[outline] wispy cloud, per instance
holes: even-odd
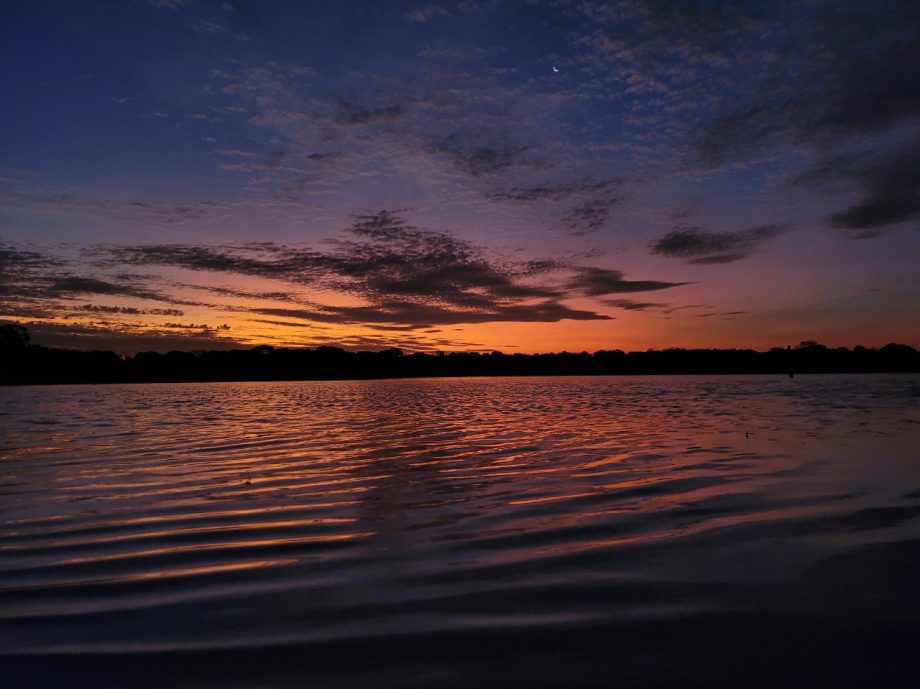
[[[251,41],[251,37],[247,33],[240,31],[235,31],[228,28],[224,25],[219,23],[207,20],[200,20],[191,25],[192,30],[197,33],[218,36],[228,36],[241,41]]]
[[[551,185],[542,185],[531,187],[524,187],[510,188],[494,193],[490,196],[491,200],[524,203],[530,203],[548,200],[556,201],[575,196],[595,193],[605,191],[622,183],[622,180],[595,180],[593,181],[565,182]]]
[[[327,240],[324,250],[265,242],[234,245],[162,245],[100,246],[82,251],[91,262],[81,264],[52,259],[38,252],[8,246],[0,256],[17,269],[5,271],[0,293],[10,299],[26,293],[45,303],[47,309],[88,316],[180,315],[180,309],[142,304],[72,304],[73,300],[95,296],[158,302],[178,306],[195,306],[216,314],[218,310],[320,323],[418,330],[439,326],[501,322],[556,322],[562,320],[610,320],[609,313],[566,305],[567,298],[654,291],[682,285],[675,282],[627,279],[620,271],[555,259],[514,260],[447,233],[412,226],[398,211],[385,211],[355,216],[345,235]],[[243,276],[276,282],[285,288],[272,290],[175,283],[162,276],[124,272],[128,269],[180,268],[195,273]],[[334,305],[296,294],[303,289],[312,295],[334,292],[360,300],[360,304]],[[222,304],[201,302],[175,293],[195,288],[215,299],[233,300]],[[177,327],[174,320],[160,327]],[[614,306],[629,308],[625,301]]]
[[[380,107],[370,108],[360,104],[351,102],[341,102],[333,120],[339,125],[365,125],[377,121],[390,121],[399,117],[405,112],[402,104],[397,104]]]
[[[541,166],[540,162],[523,158],[529,150],[529,146],[494,145],[483,145],[464,141],[456,132],[435,144],[430,149],[435,156],[442,156],[459,170],[473,177],[478,177],[506,171],[516,165]]]
[[[444,17],[449,17],[450,13],[447,9],[439,5],[432,4],[428,4],[412,10],[405,15],[408,20],[413,23],[426,23],[434,19]]]
[[[613,307],[631,311],[643,311],[647,310],[667,307],[669,304],[658,302],[642,302],[626,299],[608,299],[603,301],[604,304]]]
[[[177,10],[186,5],[189,0],[146,0],[149,4],[159,9]]]
[[[65,190],[58,187],[31,185],[27,187],[0,184],[0,198],[8,208],[22,208],[34,211],[72,215],[79,214],[102,216],[134,223],[154,223],[164,225],[180,225],[198,222],[212,217],[229,208],[229,204],[203,199],[192,199],[185,201],[170,201],[110,198]]]
[[[829,157],[821,160],[795,179],[799,183],[834,187],[843,185],[846,190],[853,190],[862,198],[845,209],[830,216],[827,220],[831,226],[847,231],[851,237],[861,239],[875,237],[890,226],[920,219],[920,147],[915,146],[881,155],[873,151],[864,153]]]
[[[610,197],[589,199],[566,212],[563,218],[563,222],[567,230],[575,236],[583,236],[603,230],[615,207],[620,202],[620,198]]]
[[[201,303],[180,298],[151,287],[150,283],[158,281],[148,276],[117,273],[104,276],[88,275],[89,267],[66,260],[47,251],[36,248],[20,248],[8,243],[0,245],[0,308],[9,310],[16,301],[28,300],[34,304],[42,304],[42,311],[53,309],[58,300],[97,295],[102,296],[123,297],[182,305],[206,305]]]
[[[113,306],[93,304],[85,304],[73,307],[75,311],[90,313],[138,315],[153,315],[176,316],[183,316],[185,312],[175,309],[149,308],[151,309],[123,306]]]
[[[573,33],[577,60],[586,72],[618,87],[611,99],[627,112],[629,121],[640,128],[648,155],[663,154],[686,171],[735,174],[763,161],[783,159],[790,164],[805,164],[808,177],[848,182],[863,198],[827,218],[830,223],[857,238],[875,237],[887,227],[917,218],[917,155],[904,150],[917,140],[920,105],[920,70],[913,56],[920,52],[920,4],[896,0],[868,3],[811,2],[794,5],[748,1],[725,3],[660,3],[645,0],[616,3],[576,3],[563,11],[589,21]],[[693,253],[696,262],[723,263],[748,255],[745,236],[717,236],[702,230],[677,230],[662,239],[662,251],[709,251],[714,244],[741,243],[742,252]],[[841,168],[827,169],[827,163],[847,159]],[[854,159],[853,149],[868,151]],[[814,174],[823,165],[826,174]]]
[[[650,253],[669,257],[688,258],[690,263],[705,264],[719,264],[733,262],[750,256],[766,241],[789,230],[785,225],[771,224],[733,232],[710,232],[698,226],[681,225],[650,243]]]
[[[383,301],[373,306],[359,307],[327,307],[320,311],[293,309],[257,309],[257,312],[267,315],[331,323],[358,324],[396,324],[415,330],[435,326],[485,323],[492,322],[556,322],[562,320],[611,320],[610,316],[587,310],[574,309],[552,300],[526,304],[495,304],[489,307],[472,310],[462,310],[447,308],[436,305],[402,301]]]
[[[655,291],[681,286],[688,283],[651,280],[627,280],[622,272],[615,270],[592,267],[585,267],[578,270],[577,274],[566,282],[567,288],[587,296],[597,297],[610,294]]]
[[[44,346],[114,351],[118,353],[132,354],[140,351],[207,350],[245,348],[246,344],[234,339],[225,332],[214,329],[183,329],[169,328],[148,323],[138,324],[123,321],[113,322],[100,322],[92,323],[26,322],[32,339]]]

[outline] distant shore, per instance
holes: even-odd
[[[6,332],[6,325],[0,341],[0,385],[79,383],[130,383],[374,379],[395,378],[501,376],[709,374],[762,374],[920,372],[920,352],[912,347],[893,343],[880,348],[830,348],[811,342],[796,347],[776,348],[763,352],[750,349],[672,349],[626,352],[619,350],[574,353],[520,354],[462,352],[406,353],[396,347],[380,351],[347,351],[336,347],[300,348],[276,348],[265,346],[229,351],[167,352],[142,352],[132,356],[120,356],[112,352],[48,348],[30,344],[25,329]]]

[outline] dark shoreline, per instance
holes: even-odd
[[[142,352],[126,358],[112,352],[46,348],[29,344],[27,338],[17,342],[4,341],[0,347],[0,385],[209,382],[402,379],[495,376],[728,375],[753,374],[776,375],[836,373],[897,373],[920,372],[920,352],[907,345],[892,344],[876,349],[861,347],[832,349],[816,343],[807,343],[794,348],[775,348],[765,352],[748,349],[670,349],[628,353],[620,350],[602,350],[592,353],[506,354],[498,352],[405,353],[397,347],[381,351],[350,351],[326,346],[313,349],[276,349],[265,345],[245,350],[158,353]]]
[[[167,385],[241,383],[342,382],[426,381],[449,380],[470,380],[480,378],[505,378],[509,379],[585,377],[592,378],[623,378],[638,377],[649,378],[675,376],[746,376],[794,378],[799,374],[790,375],[767,372],[681,372],[572,374],[566,373],[540,374],[479,374],[353,377],[299,378],[240,378],[156,380],[95,380],[15,382],[0,381],[0,388],[18,388],[52,386]],[[827,371],[813,372],[799,372],[804,375],[830,376],[835,375],[920,374],[920,371]]]

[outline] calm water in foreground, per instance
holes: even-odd
[[[7,687],[421,687],[920,686],[920,376],[549,378],[0,388],[0,685]]]

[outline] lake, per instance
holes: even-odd
[[[920,375],[803,375],[426,379],[422,380],[29,387],[0,389],[0,680],[3,687],[512,687],[917,686],[915,659],[920,636]]]

